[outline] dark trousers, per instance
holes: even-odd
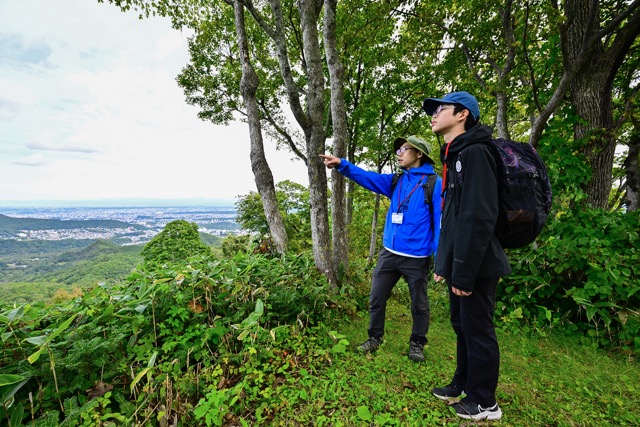
[[[370,320],[368,335],[379,339],[384,335],[385,314],[387,302],[394,287],[400,278],[404,277],[408,284],[411,300],[411,312],[413,321],[412,332],[410,340],[424,345],[428,342],[426,337],[429,327],[430,308],[427,292],[427,283],[432,263],[432,257],[414,258],[397,255],[383,249],[379,255],[378,261],[373,273],[372,286],[370,296]]]
[[[479,279],[475,284],[471,295],[463,297],[457,296],[451,292],[451,287],[449,283],[450,313],[450,320],[457,337],[457,366],[452,383],[462,388],[470,399],[484,407],[493,406],[496,402],[495,393],[498,381],[500,360],[500,352],[493,322],[493,316],[495,309],[496,288],[499,278]]]

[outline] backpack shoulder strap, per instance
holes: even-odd
[[[429,174],[427,181],[422,185],[424,192],[424,203],[427,204],[432,205],[432,200],[435,184],[436,184],[437,176],[436,174]],[[432,209],[432,207],[429,208]]]
[[[402,176],[402,172],[398,172],[394,174],[392,178],[391,189],[391,193],[393,194],[400,178]]]
[[[434,190],[437,180],[437,174],[430,174],[426,182],[422,185],[424,192],[424,203],[428,205],[430,216],[430,229],[432,233],[432,237],[435,230],[434,219],[434,215],[433,202],[432,202]]]

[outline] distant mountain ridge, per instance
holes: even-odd
[[[144,226],[116,220],[70,220],[50,219],[11,217],[6,215],[0,214],[0,238],[15,237],[21,231],[49,230],[58,229],[68,229],[109,228],[125,228],[132,227],[137,230],[143,230],[148,228]]]

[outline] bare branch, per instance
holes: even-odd
[[[615,17],[610,21],[608,25],[603,28],[596,34],[592,38],[591,43],[601,39],[606,35],[615,31],[619,24],[636,10],[640,7],[640,0],[636,0],[628,6],[626,10]]]
[[[304,154],[298,147],[292,137],[286,129],[278,123],[278,122],[270,113],[270,109],[264,104],[263,100],[259,100],[258,102],[261,107],[261,110],[263,114],[263,117],[276,132],[277,134],[281,136],[285,144],[290,148],[293,153],[305,163],[305,165],[308,165],[308,159]]]
[[[460,49],[464,52],[468,65],[475,79],[480,85],[483,89],[488,91],[488,86],[484,80],[477,71],[475,66],[475,62],[469,50],[465,44],[461,43]]]

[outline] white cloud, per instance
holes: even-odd
[[[223,128],[197,119],[197,108],[185,104],[184,95],[174,79],[188,60],[186,35],[171,28],[169,20],[158,18],[139,20],[135,12],[123,13],[112,4],[101,4],[94,0],[0,0],[0,154],[0,200],[56,199],[67,200],[113,198],[230,198],[256,190],[250,165],[248,127],[237,123]],[[306,170],[301,162],[292,163],[290,153],[274,151],[272,142],[266,141],[268,158],[277,182],[286,179],[307,183]]]
[[[30,166],[40,166],[46,163],[47,159],[41,153],[37,153],[31,155],[16,159],[13,163],[17,165]]]

